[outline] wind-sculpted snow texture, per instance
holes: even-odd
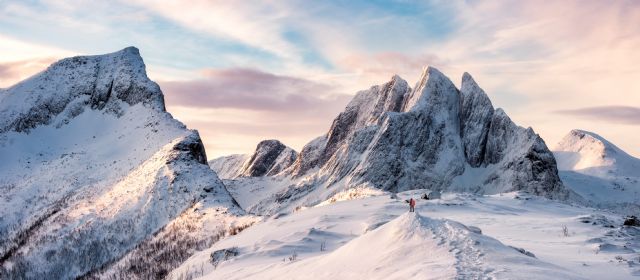
[[[325,199],[343,189],[361,185],[371,186],[395,192],[424,188],[437,190],[466,191],[489,194],[512,191],[525,191],[546,197],[564,199],[569,195],[558,176],[555,159],[541,138],[530,128],[522,128],[513,123],[502,109],[494,109],[488,97],[467,72],[463,76],[461,90],[457,89],[449,79],[433,67],[427,67],[413,90],[399,76],[394,76],[389,82],[358,92],[343,112],[338,115],[327,134],[317,138],[303,148],[296,161],[285,173],[298,179],[298,183],[286,188],[275,200],[286,201],[300,198],[311,192],[317,193],[306,204]],[[316,186],[320,185],[328,191],[322,195]]]
[[[158,86],[147,78],[143,61],[136,48],[127,48],[121,51],[105,55],[68,58],[55,63],[46,70],[0,93],[0,224],[0,279],[70,279],[107,267],[127,253],[140,249],[138,245],[150,238],[186,210],[198,203],[220,210],[207,217],[212,224],[242,213],[218,177],[206,164],[206,154],[198,133],[187,128],[165,111],[162,92]],[[163,260],[159,259],[155,263],[166,271]],[[129,277],[134,279],[136,274],[131,272]]]

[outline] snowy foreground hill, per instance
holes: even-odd
[[[413,89],[397,75],[385,83],[359,92],[340,115],[335,118],[328,133],[309,142],[299,153],[276,140],[261,141],[251,155],[233,155],[209,161],[197,131],[188,129],[165,110],[163,94],[157,84],[148,79],[138,49],[128,48],[111,54],[63,59],[33,77],[0,92],[0,279],[486,279],[630,279],[640,276],[640,228],[625,225],[625,214],[637,210],[637,160],[595,134],[574,130],[553,153],[532,129],[519,127],[500,109],[495,109],[489,99],[468,73],[463,76],[460,89],[435,68],[429,66]],[[408,213],[408,198],[418,199],[416,213]]]
[[[621,216],[592,208],[567,204],[544,198],[518,193],[479,196],[470,194],[444,193],[441,199],[417,201],[416,213],[408,213],[408,207],[404,200],[410,197],[419,198],[425,191],[419,190],[399,193],[396,198],[388,192],[368,193],[356,198],[345,197],[340,200],[309,208],[303,208],[293,214],[273,216],[235,236],[230,237],[195,255],[171,273],[171,279],[565,279],[637,279],[640,275],[640,230],[636,227],[623,227]],[[236,252],[212,264],[212,254],[226,251]]]
[[[112,54],[69,58],[57,62],[41,73],[0,92],[0,279],[67,279],[82,276],[90,278],[101,275],[124,275],[156,278],[161,277],[191,254],[196,248],[205,248],[247,218],[239,218],[243,213],[217,176],[206,164],[206,154],[198,133],[187,128],[165,111],[163,96],[158,85],[147,78],[144,64],[136,48],[128,48]]]

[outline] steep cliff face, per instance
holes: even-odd
[[[457,190],[490,193],[523,190],[550,197],[565,197],[567,193],[558,176],[554,158],[542,139],[531,130],[516,126],[501,109],[495,110],[488,97],[467,72],[463,76],[461,90],[457,89],[447,77],[433,67],[426,67],[414,89],[409,88],[406,82],[396,75],[389,82],[358,93],[342,113],[336,118],[327,134],[312,141],[303,149],[293,166],[287,171],[295,178],[304,178],[305,183],[322,184],[329,188],[334,185],[353,186],[365,184],[392,191],[401,191],[418,188],[445,190]]]
[[[490,100],[486,94],[477,84],[469,74],[465,72],[462,78],[461,91],[462,99],[461,120],[462,140],[464,147],[465,155],[469,164],[473,167],[478,167],[483,165],[486,148],[487,138],[494,112],[494,109]]]
[[[111,54],[63,59],[42,72],[0,93],[0,186],[0,271],[0,278],[59,279],[74,278],[102,268],[135,250],[146,250],[140,245],[189,209],[199,204],[203,213],[216,208],[207,218],[211,224],[229,225],[221,221],[243,214],[223,184],[207,165],[206,152],[197,131],[190,130],[165,111],[162,92],[156,84],[147,78],[144,64],[136,48],[128,48]],[[208,238],[217,232],[202,232],[201,238]],[[166,270],[171,267],[158,261],[158,267]],[[194,248],[185,248],[186,252],[192,252]]]

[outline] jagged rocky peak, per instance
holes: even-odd
[[[80,114],[87,109],[102,110],[121,116],[125,104],[130,106],[140,104],[161,111],[165,111],[163,95],[158,85],[147,77],[144,63],[137,48],[129,47],[119,51],[105,55],[85,56],[79,56],[63,59],[53,64],[42,72],[7,89],[4,94],[3,101],[0,105],[0,132],[7,131],[27,131],[39,125],[51,123],[55,118],[57,122],[63,123]]]
[[[389,81],[383,84],[373,86],[366,90],[359,91],[346,107],[344,111],[335,118],[327,134],[316,139],[304,146],[292,169],[292,173],[298,175],[302,175],[319,163],[328,160],[327,156],[331,155],[342,141],[351,136],[353,132],[368,126],[379,124],[382,120],[385,113],[390,112],[398,112],[403,109],[404,99],[410,90],[408,83],[397,75],[394,75]]]
[[[421,110],[428,110],[432,109],[434,105],[445,106],[445,109],[454,112],[458,110],[460,97],[457,89],[448,77],[447,77],[437,69],[431,66],[429,66],[424,68],[423,72],[412,93],[405,99],[404,111]]]
[[[297,154],[295,151],[277,140],[262,140],[257,146],[255,151],[248,161],[244,163],[240,175],[249,177],[268,176],[276,175],[291,165],[296,160]]]
[[[500,109],[495,110],[488,96],[467,72],[463,76],[460,90],[441,72],[433,67],[426,67],[413,90],[397,75],[388,82],[359,92],[333,122],[328,133],[313,140],[303,148],[294,165],[288,171],[294,177],[311,177],[328,188],[337,183],[348,186],[368,184],[387,190],[396,191],[419,188],[471,191],[485,193],[521,190],[551,197],[566,196],[567,192],[557,174],[555,159],[542,139],[530,129],[519,127]],[[481,167],[484,171],[475,173],[470,170]],[[474,180],[461,179],[468,176],[475,176]]]

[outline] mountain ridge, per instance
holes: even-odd
[[[206,153],[198,132],[188,128],[165,111],[163,94],[158,85],[147,77],[144,63],[137,48],[127,48],[120,51],[103,55],[74,57],[60,60],[45,70],[3,91],[0,100],[0,154],[4,155],[0,167],[0,199],[5,202],[0,207],[0,278],[74,278],[91,274],[100,269],[126,270],[128,266],[110,266],[126,255],[136,252],[146,255],[160,254],[157,248],[140,246],[155,235],[165,236],[173,221],[192,224],[192,232],[164,242],[168,243],[160,251],[170,249],[172,244],[194,238],[194,242],[180,249],[186,259],[200,241],[226,234],[243,213],[216,174],[208,167]],[[152,269],[126,273],[143,278],[150,272],[165,273],[176,265],[174,259],[159,259]],[[195,207],[208,216],[196,219],[184,213]]]
[[[566,199],[576,195],[563,186],[558,174],[555,159],[542,138],[531,129],[517,126],[501,108],[494,109],[489,98],[468,73],[464,73],[460,90],[441,72],[432,66],[425,67],[420,78],[413,89],[399,76],[395,75],[387,82],[358,92],[344,110],[334,119],[328,132],[305,145],[292,165],[273,178],[283,183],[282,190],[254,207],[253,211],[278,211],[271,204],[313,205],[346,189],[359,186],[368,186],[394,192],[425,188],[444,191],[471,192],[489,194],[513,191],[524,191],[551,198]],[[247,179],[232,184],[248,185]]]

